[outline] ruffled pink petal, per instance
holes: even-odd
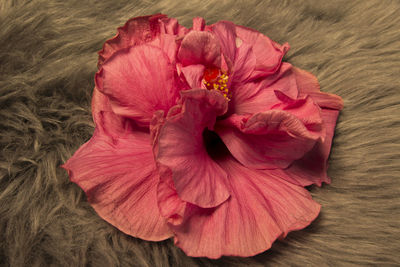
[[[201,82],[203,78],[204,74],[205,66],[200,64],[196,64],[198,65],[189,65],[185,67],[182,67],[181,70],[190,88],[196,89],[197,88],[201,88]]]
[[[160,18],[160,32],[163,34],[176,35],[174,36],[180,37],[184,36],[189,30],[183,26],[179,24],[177,19],[175,18],[171,18],[164,17]]]
[[[168,57],[170,63],[175,64],[176,62],[177,45],[176,38],[178,38],[174,35],[168,34],[160,34],[160,35],[153,39],[154,40],[150,42],[147,44],[161,49]]]
[[[229,174],[229,181],[231,189],[231,197],[225,202],[215,209],[203,209],[192,205],[186,209],[191,209],[190,216],[180,225],[170,226],[175,234],[175,242],[187,255],[197,257],[219,258],[224,255],[247,257],[255,255],[269,249],[274,241],[279,237],[285,237],[289,231],[302,229],[307,226],[319,215],[320,205],[311,199],[309,192],[303,188],[274,177],[269,177],[267,171],[260,171],[248,169],[232,159],[219,163]]]
[[[220,21],[210,26],[212,31],[218,39],[221,47],[221,52],[222,52],[229,67],[231,67],[236,57],[236,37],[235,26],[236,25],[231,22],[227,21]]]
[[[302,186],[306,186],[314,184],[321,186],[322,182],[330,183],[330,179],[327,175],[328,162],[327,163],[331,148],[332,140],[334,133],[336,122],[339,112],[338,110],[322,109],[321,113],[326,131],[326,135],[324,141],[319,140],[312,149],[299,160],[295,161],[290,167],[284,170],[271,170],[275,175],[295,184]]]
[[[285,168],[289,166],[293,161],[302,158],[314,145],[317,140],[324,137],[324,133],[321,126],[318,132],[317,127],[307,128],[305,124],[297,117],[294,114],[302,112],[297,109],[302,109],[314,112],[312,108],[303,106],[315,105],[309,102],[303,102],[303,105],[293,110],[271,110],[260,113],[257,113],[250,117],[246,116],[239,116],[235,114],[224,120],[219,122],[215,129],[229,150],[236,159],[244,165],[251,168],[262,169]]]
[[[136,131],[141,129],[134,123],[135,122],[127,118],[117,115],[111,111],[102,111],[96,114],[97,123],[96,124],[96,130],[105,135],[106,135],[114,140],[121,138],[125,138],[126,136],[130,135],[132,131]]]
[[[257,60],[255,55],[253,52],[253,45],[245,42],[238,38],[236,34],[236,25],[231,22],[227,21],[220,21],[215,24],[211,25],[211,29],[213,33],[217,36],[219,40],[221,45],[221,49],[230,71],[229,74],[230,75],[229,88],[233,90],[247,79],[250,78],[257,65]]]
[[[232,94],[236,95],[237,98],[240,94],[240,92],[235,92],[238,90],[244,90],[241,88],[246,87],[245,81],[250,78],[256,64],[256,59],[250,45],[243,43],[238,49],[237,47],[236,56],[234,61],[234,65],[231,72],[228,86]],[[252,92],[255,88],[251,89],[249,88]]]
[[[322,119],[321,114],[321,110],[311,97],[307,96],[301,99],[293,99],[289,97],[280,91],[275,91],[276,97],[282,101],[282,102],[273,106],[272,109],[284,110],[296,116],[304,125],[307,129],[309,134],[315,136],[315,138],[319,138],[319,137],[323,140],[325,137],[325,130]]]
[[[212,129],[217,116],[225,113],[227,108],[227,101],[220,93],[203,89],[192,89],[194,90],[182,91],[182,101],[183,105],[180,113],[167,119],[159,134],[157,153],[155,156],[157,161],[161,164],[171,169],[175,186],[179,195],[182,200],[192,203],[201,207],[214,207],[225,201],[229,196],[229,189],[227,185],[226,174],[224,170],[208,155],[206,148],[203,142],[203,132],[205,128]]]
[[[112,112],[111,105],[107,96],[100,92],[98,88],[95,86],[93,90],[92,97],[91,108],[93,120],[95,122],[96,126],[101,122],[98,114],[103,111]]]
[[[212,33],[203,31],[190,31],[184,38],[179,49],[177,57],[184,67],[185,66],[195,64],[201,64],[207,66],[221,67],[221,52],[220,45],[218,40]]]
[[[260,81],[247,82],[235,87],[232,91],[232,103],[230,103],[231,112],[239,115],[246,114],[252,114],[268,110],[274,105],[280,102],[275,93],[275,91],[280,91],[286,95],[293,99],[297,99],[298,93],[296,79],[292,71],[292,66],[287,63],[283,63],[280,69],[274,74],[267,77]]]
[[[160,32],[159,19],[167,19],[166,15],[160,14],[156,14],[149,16],[145,16],[133,18],[127,21],[124,26],[118,28],[118,33],[114,37],[110,39],[105,42],[102,49],[99,53],[98,67],[100,68],[103,63],[109,58],[117,51],[134,45],[138,45],[143,44],[149,42],[155,38]]]
[[[96,75],[96,85],[99,90],[110,98],[110,103],[114,112],[119,115],[129,117],[133,119],[141,125],[148,125],[152,117],[153,113],[157,110],[162,110],[166,111],[175,104],[179,95],[180,85],[177,80],[175,71],[166,54],[159,48],[147,45],[140,45],[117,51],[111,58],[110,57],[107,61]]]
[[[167,221],[169,223],[173,225],[178,225],[182,223],[184,218],[185,210],[186,212],[187,202],[183,201],[178,195],[172,177],[172,173],[170,169],[160,164],[159,165],[160,181],[157,188],[157,198],[160,212]]]
[[[192,23],[193,25],[192,30],[197,31],[203,31],[205,28],[205,22],[204,18],[200,17],[196,17],[192,20],[193,22]]]
[[[93,90],[91,106],[92,114],[97,113],[103,111],[111,111],[111,105],[110,105],[108,97],[99,91],[99,89],[95,86]]]
[[[341,97],[337,95],[332,94],[323,92],[320,91],[320,87],[317,78],[312,74],[304,70],[294,67],[293,66],[293,71],[295,75],[297,84],[299,90],[300,96],[310,95],[313,99],[320,107],[325,108],[340,110],[343,108],[343,101]]]
[[[63,166],[69,173],[71,181],[77,183],[86,193],[88,200],[99,215],[105,220],[127,234],[147,240],[158,241],[169,238],[172,234],[167,225],[165,220],[160,214],[157,203],[157,186],[159,178],[154,162],[149,135],[144,133],[132,132],[123,138],[113,139],[96,130],[91,140],[80,148]]]
[[[236,25],[236,33],[239,39],[244,43],[250,44],[257,60],[255,69],[252,74],[252,76],[254,79],[266,76],[275,73],[279,68],[283,57],[289,49],[289,46],[286,42],[283,46],[273,41],[264,35],[252,29],[247,28],[242,26]]]
[[[128,135],[133,131],[137,130],[141,130],[139,126],[133,121],[128,118],[120,116],[116,114],[112,111],[110,102],[108,97],[102,93],[95,87],[93,91],[92,98],[92,114],[96,127],[96,131],[109,137],[113,139],[117,139]]]

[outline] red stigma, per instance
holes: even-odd
[[[205,81],[210,82],[214,81],[218,76],[219,76],[220,72],[218,68],[212,67],[214,68],[206,68],[204,72],[204,76],[203,77]]]

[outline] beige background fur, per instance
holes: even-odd
[[[334,1],[323,0],[307,1],[211,1],[94,1],[75,0],[63,1],[23,1],[1,0],[0,8],[0,266],[241,266],[247,264],[253,266],[400,266],[400,33],[400,1],[378,0]],[[87,202],[81,189],[69,181],[66,172],[58,167],[82,144],[90,138],[93,128],[90,111],[90,102],[98,51],[104,41],[114,35],[117,27],[123,24],[129,17],[161,12],[177,18],[185,26],[190,27],[192,16],[204,16],[209,24],[224,19],[259,30],[279,43],[289,42],[292,47],[285,60],[316,75],[320,81],[322,90],[340,95],[344,98],[345,107],[339,118],[331,156],[329,173],[332,178],[332,185],[310,188],[314,198],[322,204],[322,214],[309,228],[291,234],[284,240],[276,243],[271,250],[252,258],[193,259],[187,257],[169,241],[154,243],[138,240],[123,234],[99,218]]]

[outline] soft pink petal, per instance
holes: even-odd
[[[170,169],[160,164],[159,165],[160,181],[157,188],[157,196],[160,213],[166,218],[167,222],[173,225],[177,225],[182,224],[187,204],[187,202],[183,201],[178,195],[172,177],[172,173]]]
[[[92,99],[91,105],[92,113],[97,113],[103,111],[111,111],[111,105],[110,105],[108,97],[99,91],[99,89],[95,86],[93,90]]]
[[[232,71],[230,75],[230,80],[229,87],[231,91],[234,95],[240,95],[240,92],[236,94],[235,90],[242,90],[244,83],[251,75],[255,67],[256,63],[256,58],[254,54],[250,45],[244,43],[237,49],[236,54]]]
[[[212,31],[218,39],[221,46],[221,51],[225,57],[225,59],[230,67],[231,67],[233,62],[235,61],[236,55],[236,37],[235,26],[236,25],[231,22],[227,21],[220,21],[210,26],[212,30]]]
[[[282,58],[289,49],[289,46],[286,42],[284,45],[280,45],[270,39],[264,35],[252,29],[236,25],[236,33],[238,37],[244,43],[250,44],[257,60],[255,69],[252,75],[253,78],[266,77],[264,76],[268,75],[275,73],[280,67]]]
[[[117,139],[128,135],[133,131],[139,130],[143,130],[132,120],[128,118],[120,116],[116,114],[112,111],[110,102],[108,97],[102,93],[95,87],[93,91],[92,98],[92,114],[96,127],[96,131],[97,131],[113,139]]]
[[[180,48],[178,52],[178,59],[182,64],[184,66],[195,64],[201,64],[207,66],[211,66],[220,67],[221,63],[221,52],[220,45],[216,37],[212,33],[203,31],[191,31],[186,35],[182,41]]]
[[[322,125],[323,121],[321,117],[321,109],[315,104],[311,98],[306,98],[302,99],[293,100],[289,103],[284,103],[274,106],[273,109],[262,113],[255,114],[247,120],[243,129],[244,132],[254,134],[259,134],[268,133],[276,131],[284,131],[291,136],[295,136],[313,139],[324,139],[324,133]],[[285,111],[283,112],[276,112],[278,111]],[[282,120],[278,119],[279,116]]]
[[[116,52],[116,51],[135,45],[143,44],[149,42],[155,38],[160,32],[159,19],[165,19],[167,15],[159,14],[149,16],[145,16],[133,18],[127,21],[124,26],[118,28],[118,33],[114,37],[110,39],[105,42],[102,49],[99,53],[98,67],[100,68],[102,64]]]
[[[232,90],[234,90],[238,83],[243,82],[248,78],[249,78],[257,65],[257,60],[255,55],[253,52],[253,45],[245,42],[238,38],[236,34],[236,25],[231,22],[227,21],[220,21],[215,24],[211,25],[212,32],[217,36],[220,42],[221,46],[221,50],[229,67],[230,71],[230,81],[229,85]],[[239,40],[240,46],[238,43]]]
[[[193,23],[192,23],[193,25],[192,30],[197,31],[203,31],[205,27],[205,22],[204,18],[200,17],[197,17],[193,18]]]
[[[96,126],[96,130],[106,135],[115,140],[119,138],[124,138],[129,135],[134,131],[141,130],[133,121],[127,118],[117,115],[111,111],[101,111],[96,115],[97,121]]]
[[[159,178],[154,162],[149,134],[133,132],[123,138],[113,139],[96,130],[91,140],[80,148],[63,166],[69,173],[71,181],[77,183],[86,193],[88,200],[99,215],[105,220],[127,234],[147,240],[156,241],[167,239],[172,235],[164,219],[159,212],[157,202],[157,186]]]
[[[166,111],[175,104],[178,97],[180,88],[173,65],[169,61],[168,56],[159,48],[147,45],[140,45],[117,51],[111,58],[110,57],[107,61],[96,75],[96,85],[99,90],[110,98],[112,109],[116,114],[132,118],[141,125],[148,125],[152,117],[153,113],[157,110],[162,110]]]
[[[229,103],[233,113],[241,115],[242,114],[252,114],[268,110],[274,105],[280,102],[275,93],[276,90],[280,91],[291,98],[297,99],[298,95],[297,83],[290,64],[286,63],[283,63],[280,69],[273,75],[266,77],[262,81],[247,82],[236,86],[232,91],[232,103]]]
[[[171,169],[173,175],[173,179],[178,193],[181,199],[202,207],[214,207],[225,201],[229,196],[229,189],[227,185],[226,174],[224,170],[220,168],[208,154],[205,146],[203,142],[203,132],[205,128],[212,129],[217,116],[226,112],[227,106],[226,100],[220,93],[203,89],[193,89],[195,90],[182,91],[182,98],[183,106],[180,113],[167,119],[159,134],[158,145],[156,160],[161,164]]]
[[[297,185],[306,186],[314,184],[321,186],[322,182],[330,183],[330,179],[327,175],[327,171],[328,165],[327,161],[329,156],[337,118],[339,112],[338,110],[322,109],[321,113],[326,131],[326,136],[324,141],[319,140],[311,150],[301,159],[294,162],[289,168],[282,170],[277,169],[273,171],[276,175]]]
[[[180,37],[186,34],[189,30],[183,26],[179,24],[177,19],[175,18],[170,18],[164,17],[160,19],[160,32],[164,34],[175,35],[178,37]]]
[[[284,110],[296,116],[304,125],[308,130],[310,135],[315,135],[316,138],[320,137],[323,139],[325,136],[325,130],[323,126],[323,121],[321,117],[321,110],[318,105],[314,102],[312,98],[307,96],[301,99],[292,99],[280,91],[275,91],[275,93],[282,102],[273,106],[272,109]]]
[[[293,67],[293,71],[295,75],[300,95],[310,95],[313,99],[320,107],[333,109],[340,110],[343,108],[343,101],[341,97],[337,95],[332,94],[323,92],[320,91],[320,87],[317,78],[312,74],[308,72],[295,67]]]
[[[98,117],[98,114],[103,111],[112,112],[111,105],[108,97],[99,91],[99,89],[95,86],[93,90],[92,97],[91,107],[93,120],[94,121],[96,125],[102,122],[100,120]]]
[[[252,117],[233,115],[224,120],[219,122],[215,129],[229,150],[236,159],[244,165],[251,168],[262,169],[285,168],[289,166],[293,161],[301,158],[312,148],[317,140],[324,137],[322,133],[316,132],[314,127],[312,130],[308,129],[300,119],[290,112],[281,110],[270,110],[265,112],[254,114]]]
[[[181,70],[190,88],[196,89],[197,88],[201,88],[201,82],[203,78],[205,67],[204,65],[198,64],[196,65],[189,65],[185,67],[182,67]]]
[[[176,60],[177,46],[176,40],[176,36],[175,35],[167,34],[160,34],[160,35],[153,39],[153,41],[149,42],[148,45],[154,46],[160,48],[168,57],[170,63],[175,64]]]
[[[229,180],[232,193],[230,198],[218,207],[213,209],[204,209],[193,206],[187,207],[187,214],[192,214],[182,224],[171,227],[175,234],[175,242],[187,255],[197,257],[219,258],[223,255],[247,257],[255,255],[269,249],[274,241],[279,237],[285,237],[289,231],[302,229],[307,226],[319,215],[320,205],[311,199],[309,192],[301,187],[292,184],[278,178],[268,176],[268,172],[248,169],[232,159],[219,163],[229,174]]]

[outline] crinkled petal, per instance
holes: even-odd
[[[182,67],[181,70],[190,88],[197,89],[197,88],[201,88],[201,82],[203,78],[205,67],[204,65],[198,64],[196,65],[189,65],[185,67]]]
[[[254,54],[250,45],[246,44],[242,44],[237,50],[235,59],[234,63],[233,72],[231,76],[232,82],[230,86],[233,92],[237,86],[240,91],[240,83],[244,83],[250,76],[255,67],[256,63],[256,59]]]
[[[297,99],[293,99],[289,97],[280,91],[275,91],[276,97],[282,101],[282,102],[273,106],[272,109],[284,110],[296,116],[304,125],[307,129],[309,134],[314,135],[316,139],[320,137],[323,139],[325,136],[325,131],[323,121],[321,115],[321,110],[311,97],[307,96],[304,98]]]
[[[212,30],[212,31],[218,39],[221,47],[221,52],[222,52],[229,67],[231,67],[236,57],[236,37],[235,26],[236,25],[231,22],[227,21],[220,21],[210,26]]]
[[[309,192],[303,188],[292,184],[273,176],[269,177],[267,171],[260,171],[249,169],[232,159],[219,163],[229,174],[229,180],[232,193],[230,198],[218,207],[213,209],[204,209],[193,206],[187,208],[190,212],[185,213],[190,214],[181,225],[170,226],[175,234],[175,242],[188,256],[218,258],[224,255],[228,255],[246,257],[255,255],[269,249],[274,241],[279,237],[285,237],[289,231],[302,229],[307,226],[319,215],[320,205],[311,199]]]
[[[105,220],[127,234],[147,240],[158,241],[169,238],[172,234],[159,211],[157,201],[157,186],[159,179],[152,152],[149,134],[134,132],[124,138],[112,139],[96,130],[91,140],[80,148],[63,166],[69,173],[71,181],[77,183],[86,193],[88,200],[99,215]]]
[[[279,68],[283,57],[289,49],[289,46],[286,42],[283,46],[273,41],[264,35],[252,29],[237,25],[236,28],[236,33],[238,37],[244,43],[251,45],[257,61],[255,68],[252,74],[252,78],[256,79],[262,77],[275,73]]]
[[[105,135],[106,135],[114,140],[121,138],[125,138],[125,137],[130,135],[132,131],[141,130],[134,122],[128,118],[122,117],[117,115],[111,111],[101,111],[96,115],[97,121],[96,127],[98,131]]]
[[[184,38],[179,49],[177,57],[184,67],[185,66],[195,64],[201,64],[207,66],[221,67],[221,52],[220,45],[218,40],[212,33],[203,31],[190,31]]]
[[[275,93],[275,91],[280,91],[291,98],[297,99],[298,95],[297,83],[294,75],[293,74],[291,65],[287,63],[283,63],[280,69],[273,75],[271,75],[260,81],[248,82],[237,85],[232,91],[232,103],[230,103],[231,112],[239,115],[246,114],[252,114],[268,110],[274,105],[280,102]]]
[[[204,18],[200,17],[194,17],[192,21],[193,21],[192,23],[193,25],[192,30],[197,31],[203,31],[205,28],[205,22]]]
[[[209,156],[203,141],[203,132],[206,128],[212,129],[217,116],[225,113],[227,108],[227,101],[220,93],[203,89],[194,89],[182,92],[182,100],[183,106],[180,113],[167,119],[165,123],[160,130],[156,158],[159,163],[171,169],[175,186],[179,195],[182,200],[192,203],[201,207],[214,207],[225,201],[229,196],[229,190],[226,179],[227,175],[223,169]]]
[[[176,18],[172,18],[162,17],[160,20],[160,32],[163,34],[175,35],[178,37],[180,37],[186,34],[189,30],[183,26],[179,24],[177,19]]]
[[[327,163],[331,148],[332,140],[334,133],[336,122],[339,112],[338,110],[322,109],[321,113],[325,128],[326,128],[326,135],[324,140],[319,140],[311,150],[300,159],[296,161],[288,168],[284,170],[277,169],[275,170],[271,170],[274,174],[288,181],[301,186],[306,186],[314,184],[321,186],[322,182],[330,183],[330,179],[327,175],[328,162]]]
[[[116,114],[132,118],[139,124],[145,126],[149,124],[153,114],[157,110],[161,110],[168,111],[176,102],[179,95],[180,85],[177,80],[175,71],[173,66],[169,61],[168,56],[159,48],[147,45],[140,45],[117,51],[111,58],[110,57],[107,61],[96,75],[96,85],[99,90],[110,98],[112,109]]]
[[[108,97],[102,93],[95,87],[93,91],[92,98],[92,115],[96,126],[96,130],[101,133],[113,139],[117,139],[125,136],[136,130],[143,131],[144,129],[140,128],[134,121],[128,118],[120,116],[116,114],[112,111],[110,102]]]
[[[110,39],[105,42],[102,49],[99,53],[98,67],[100,68],[103,63],[109,58],[117,51],[134,45],[138,45],[143,44],[149,42],[155,38],[160,32],[159,20],[167,18],[166,15],[160,14],[156,14],[154,15],[138,17],[133,18],[127,21],[124,26],[118,28],[118,33],[114,37]]]
[[[186,210],[187,202],[183,201],[178,195],[172,177],[172,173],[169,168],[159,164],[160,181],[157,188],[157,198],[160,212],[167,221],[169,223],[173,225],[178,225],[183,222],[184,216]]]
[[[235,114],[224,120],[219,122],[215,129],[234,157],[244,165],[251,168],[262,169],[285,168],[289,166],[293,161],[301,158],[312,148],[317,140],[324,137],[324,132],[321,127],[317,128],[316,125],[308,129],[304,122],[294,114],[303,112],[307,114],[315,112],[319,115],[319,111],[310,99],[302,105],[291,110],[271,110],[260,113],[257,113],[250,117],[246,116],[239,116]]]
[[[110,102],[108,97],[101,92],[100,93],[99,89],[95,86],[93,90],[91,106],[91,108],[93,120],[95,122],[96,126],[100,123],[101,123],[101,119],[98,118],[98,114],[102,112],[103,111],[111,112],[112,111]]]
[[[298,88],[300,96],[310,95],[313,99],[320,107],[325,108],[340,110],[343,108],[343,101],[341,97],[337,95],[332,94],[323,92],[320,91],[320,87],[317,78],[312,74],[304,70],[294,67],[293,66],[293,71],[295,75]]]
[[[148,45],[149,45],[160,48],[168,57],[170,63],[175,64],[176,62],[177,45],[176,41],[176,37],[175,35],[167,34],[160,34],[160,35],[153,39],[153,41],[149,42]]]

